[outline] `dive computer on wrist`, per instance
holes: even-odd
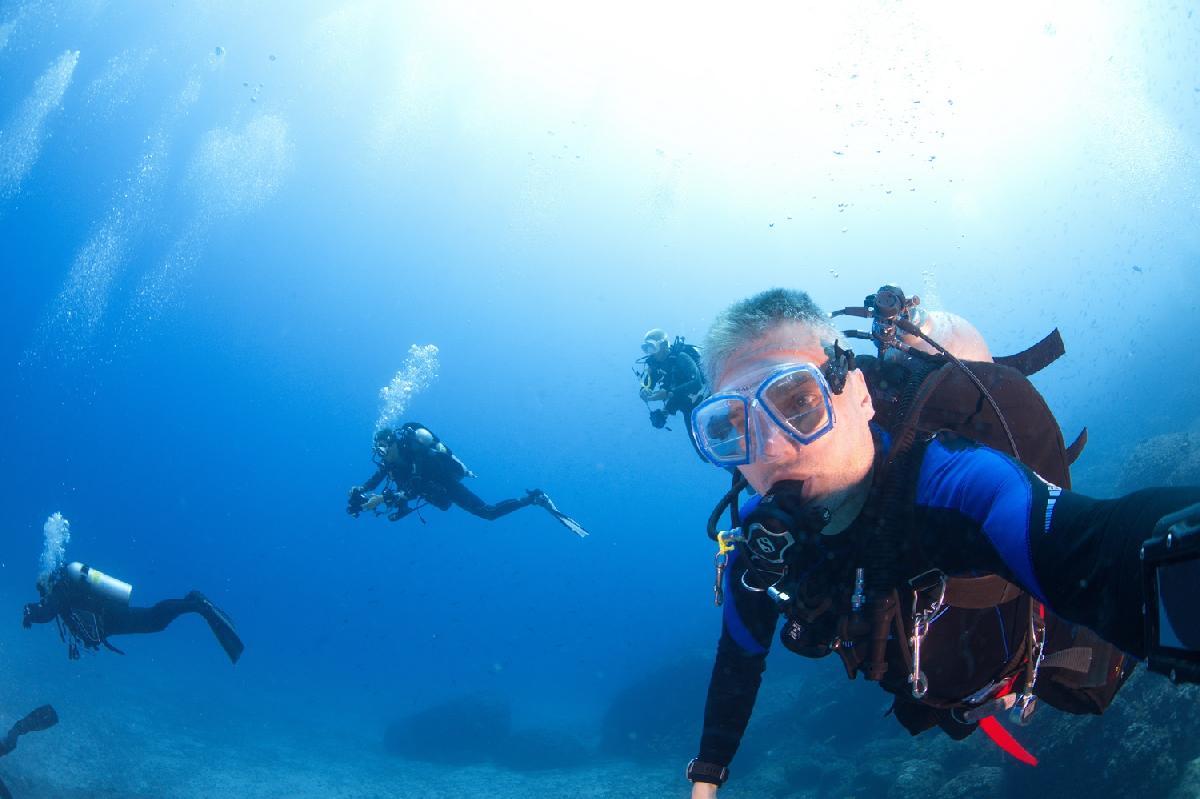
[[[694,758],[689,763],[686,770],[686,776],[689,781],[696,782],[705,782],[718,786],[722,786],[728,778],[729,774],[728,768]]]

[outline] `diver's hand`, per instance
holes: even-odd
[[[663,389],[656,390],[652,391],[644,387],[640,390],[640,396],[645,401],[658,401],[665,400],[668,396],[669,392]]]
[[[348,502],[346,510],[347,513],[357,518],[360,512],[363,510],[364,498],[363,492],[364,490],[362,486],[354,486],[349,489],[348,496]]]
[[[718,786],[711,783],[701,782],[694,782],[691,793],[691,799],[714,799],[717,795]]]
[[[363,507],[364,510],[372,510],[384,501],[383,495],[374,494],[364,500]]]

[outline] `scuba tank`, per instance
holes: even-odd
[[[96,597],[121,605],[128,605],[133,586],[125,582],[78,562],[71,562],[65,568],[65,573],[70,581],[83,587],[89,593]]]

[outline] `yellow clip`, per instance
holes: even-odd
[[[736,541],[742,540],[740,534],[736,531],[722,531],[717,534],[718,550],[718,556],[725,555],[734,550]]]

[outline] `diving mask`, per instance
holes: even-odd
[[[744,465],[761,456],[763,441],[776,429],[798,444],[807,445],[822,437],[833,428],[835,421],[830,384],[821,368],[807,361],[774,365],[749,372],[732,381],[733,385],[713,395],[697,406],[692,413],[692,425],[696,440],[704,457],[719,467]]]

